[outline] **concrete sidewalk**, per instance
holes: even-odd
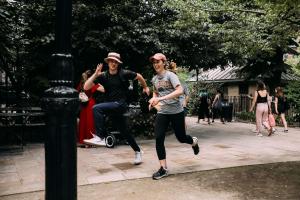
[[[189,145],[178,143],[176,139],[173,135],[166,137],[166,145],[168,166],[171,174],[175,174],[239,166],[291,161],[300,161],[300,128],[289,128],[289,133],[283,133],[283,128],[278,128],[278,132],[274,136],[268,137],[258,137],[251,131],[256,127],[252,124],[232,122],[224,125],[216,121],[212,126],[202,122],[200,124],[196,123],[196,118],[190,117],[187,120],[189,134],[199,137],[200,155],[194,157],[192,149]],[[132,164],[134,155],[129,146],[123,145],[118,146],[113,149],[109,149],[104,147],[96,148],[78,148],[78,186],[99,183],[142,178],[151,177],[153,172],[159,167],[155,149],[155,140],[141,140],[137,142],[141,145],[144,152],[144,160],[143,164],[136,166]],[[0,154],[0,198],[5,195],[44,190],[44,150],[42,144],[31,144],[26,146],[24,152],[8,152]]]

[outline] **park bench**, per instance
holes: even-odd
[[[0,108],[0,132],[6,134],[11,134],[15,136],[20,142],[20,145],[22,149],[25,143],[24,137],[24,133],[29,130],[30,132],[33,128],[38,127],[44,127],[45,125],[44,118],[45,114],[40,107],[17,107],[13,106],[11,107],[6,107]],[[0,137],[2,137],[2,133],[1,135]]]

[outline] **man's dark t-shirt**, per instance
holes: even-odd
[[[121,69],[122,71],[122,79],[120,75],[120,70],[118,70],[118,73],[114,75],[109,74],[109,72],[107,71],[101,74],[94,82],[95,83],[99,83],[104,86],[105,92],[105,100],[110,102],[113,101],[126,101],[128,89],[127,90],[128,85],[124,84],[123,80],[134,80],[138,74],[134,72],[129,70],[125,70]]]

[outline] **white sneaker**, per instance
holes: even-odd
[[[143,152],[141,149],[140,152],[136,151],[135,154],[134,164],[137,165],[141,164],[142,162],[142,156]]]
[[[262,137],[264,136],[260,133],[258,133],[257,135],[258,137]]]
[[[94,137],[90,139],[84,139],[83,142],[90,145],[101,146],[106,146],[106,144],[105,139],[101,139],[101,138],[95,135],[93,135]]]

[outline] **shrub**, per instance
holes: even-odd
[[[298,121],[299,123],[300,119],[300,89],[299,91],[300,85],[300,81],[290,81],[287,85],[285,89],[285,94],[293,110],[293,115],[290,117],[293,119],[289,120],[295,122]]]
[[[241,111],[243,112],[236,113],[236,118],[239,118],[237,119],[253,122],[255,122],[255,116],[254,112],[249,112]]]

